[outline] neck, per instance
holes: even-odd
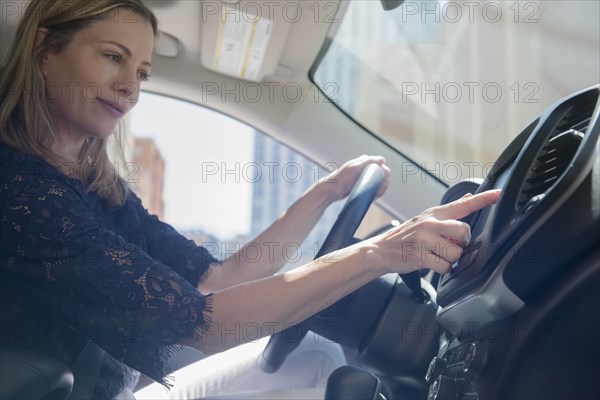
[[[63,131],[57,134],[57,138],[53,146],[53,151],[62,157],[69,161],[76,162],[82,161],[79,159],[82,148],[88,138],[81,135],[71,134],[68,132]]]
[[[87,139],[87,138],[83,136],[59,134],[52,148],[54,152],[65,160],[65,164],[62,172],[68,176],[75,179],[83,180],[82,172],[84,167],[88,167],[88,161],[80,159],[81,150]]]

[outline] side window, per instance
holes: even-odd
[[[232,118],[200,106],[153,94],[144,93],[128,120],[129,146],[132,160],[127,171],[134,188],[150,212],[172,225],[181,233],[209,250],[219,259],[225,259],[265,229],[311,185],[328,173],[324,168],[264,134]],[[273,245],[273,251],[282,251],[289,263],[289,267],[300,265],[313,259],[344,203],[339,202],[330,206],[304,243],[278,243]],[[388,222],[390,218],[385,213],[376,210],[369,213],[368,229],[373,229]]]

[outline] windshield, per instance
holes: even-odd
[[[566,95],[597,83],[600,78],[599,1],[508,1],[492,2],[470,1],[408,1],[392,11],[385,11],[378,0],[342,2],[347,8],[341,23],[330,32],[331,41],[311,78],[340,108],[361,125],[446,183],[472,177],[483,177],[506,145],[546,107]]]

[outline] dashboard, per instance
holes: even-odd
[[[600,84],[572,95],[551,106],[520,133],[498,158],[488,176],[480,181],[465,181],[448,188],[441,202],[446,204],[465,194],[499,188],[502,193],[497,203],[464,218],[471,228],[472,240],[448,274],[430,281],[417,275],[417,288],[410,282],[413,274],[389,274],[373,281],[299,325],[303,332],[309,329],[340,344],[353,354],[353,362],[367,368],[383,380],[390,393],[405,398],[468,400],[516,398],[533,399],[596,398],[600,390],[600,356],[599,344],[600,312],[597,283],[600,279],[600,156],[599,143]],[[375,180],[365,179],[351,193],[325,243],[343,246],[353,235],[376,192]],[[264,370],[270,372],[279,366],[295,344],[283,335],[274,335],[263,353]]]
[[[584,399],[598,394],[598,360],[590,360],[589,354],[598,354],[597,300],[598,252],[600,219],[599,106],[600,88],[594,86],[563,99],[549,108],[526,128],[505,150],[486,179],[477,185],[477,192],[500,187],[503,192],[497,204],[465,219],[471,227],[473,239],[451,271],[440,279],[437,289],[437,321],[445,329],[439,340],[439,349],[429,366],[426,378],[429,385],[429,399],[532,398],[573,398],[574,393]],[[467,189],[450,188],[444,201],[451,201],[461,196]],[[577,329],[584,322],[587,329]]]

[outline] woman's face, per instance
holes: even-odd
[[[148,77],[151,66],[150,62],[154,41],[153,27],[143,18],[129,10],[123,8],[108,12],[105,18],[89,25],[75,34],[66,48],[58,53],[47,53],[43,59],[41,69],[46,81],[47,96],[55,122],[56,130],[61,140],[75,143],[80,142],[89,137],[108,137],[114,130],[118,122],[138,101],[140,83]]]

